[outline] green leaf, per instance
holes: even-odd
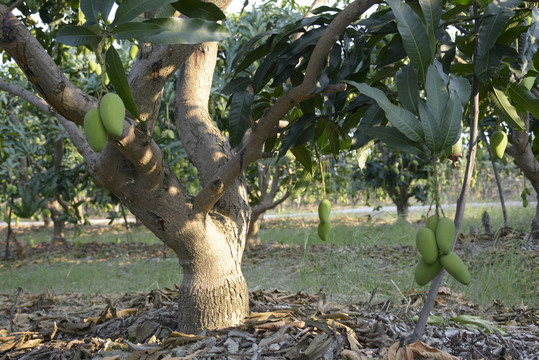
[[[362,93],[374,99],[377,103],[385,112],[386,116],[390,123],[409,139],[416,142],[423,142],[423,130],[421,124],[413,113],[390,102],[384,92],[376,88],[371,87],[366,84],[349,81],[346,82],[357,88]]]
[[[364,170],[365,169],[367,160],[371,152],[370,149],[375,143],[375,142],[373,139],[363,146],[357,149],[355,153],[356,155],[356,159],[358,163],[358,167],[362,170]]]
[[[444,114],[447,104],[449,98],[449,94],[447,88],[447,75],[443,72],[441,64],[436,59],[429,67],[427,71],[425,86],[427,98],[427,105],[436,122],[440,122]]]
[[[435,54],[435,45],[436,41],[435,36],[442,14],[442,0],[419,0],[419,1],[428,31],[431,47],[432,53]]]
[[[94,42],[99,42],[100,38],[97,34],[87,28],[81,26],[71,25],[62,27],[57,34],[57,41],[66,45],[71,46],[79,46],[88,45]]]
[[[80,0],[80,7],[83,13],[87,19],[91,24],[97,24],[99,19],[99,13],[101,13],[101,19],[107,19],[111,9],[114,3],[114,0]]]
[[[262,58],[270,52],[271,48],[270,44],[265,44],[258,47],[252,51],[248,53],[240,64],[234,69],[234,73],[238,73],[246,69],[253,63],[257,60]],[[234,61],[231,66],[234,67],[236,63]],[[234,60],[238,59],[237,56]]]
[[[467,78],[456,76],[450,76],[450,89],[456,92],[460,100],[460,103],[464,106],[469,102],[471,93],[471,85]]]
[[[300,163],[304,166],[305,170],[312,171],[312,163],[311,154],[309,150],[307,149],[305,145],[301,145],[303,146],[292,147],[290,150],[292,153]]]
[[[99,10],[98,5],[98,1],[94,0],[81,0],[80,3],[80,8],[87,20],[94,24],[96,24],[98,21]]]
[[[531,113],[535,118],[539,118],[539,100],[527,89],[523,85],[516,83],[512,83],[508,89],[508,92],[512,102],[516,105],[518,109],[525,110],[520,112],[525,113],[526,111]]]
[[[227,28],[214,22],[199,19],[179,18],[163,18],[159,19],[152,19],[142,22],[161,26],[162,31],[157,34],[151,34],[139,36],[136,39],[140,41],[156,44],[196,44],[211,41],[219,41],[225,39],[230,35]]]
[[[489,98],[492,104],[495,109],[498,116],[501,120],[506,122],[509,126],[517,130],[521,131],[525,131],[525,126],[524,122],[520,117],[517,112],[517,111],[513,105],[511,105],[507,97],[504,92],[494,87],[493,86],[489,92]]]
[[[440,140],[437,147],[440,151],[442,151],[455,144],[460,137],[462,125],[463,107],[458,96],[455,91],[451,91],[447,105],[440,126]]]
[[[213,21],[217,21],[226,19],[226,17],[219,7],[214,4],[209,2],[205,2],[198,0],[182,0],[172,3],[171,5],[182,14],[191,18],[196,18]]]
[[[396,82],[399,99],[401,103],[405,108],[414,113],[418,114],[417,102],[419,97],[419,90],[417,78],[417,74],[415,70],[411,65],[407,65],[400,70],[396,75]]]
[[[338,156],[340,149],[341,144],[339,138],[340,130],[337,124],[330,120],[325,120],[324,123],[325,129],[329,142],[329,144],[331,152],[334,156]]]
[[[254,98],[253,94],[246,90],[237,92],[232,96],[229,117],[229,140],[232,147],[239,145],[248,127],[249,119]]]
[[[503,31],[507,22],[513,14],[513,12],[509,10],[500,10],[498,13],[491,15],[484,16],[481,21],[481,24],[479,32],[478,55],[483,56],[489,51],[496,42],[499,36]]]
[[[405,135],[393,127],[384,127],[380,126],[367,129],[365,133],[371,137],[379,139],[383,142],[389,146],[397,149],[406,153],[420,155],[424,154],[421,145],[408,139]]]
[[[503,53],[501,49],[496,45],[495,45],[484,55],[477,58],[474,65],[474,71],[477,77],[480,81],[484,83],[489,82],[495,73],[501,62],[503,57]]]
[[[412,64],[418,69],[421,76],[424,79],[428,66],[432,59],[433,54],[430,40],[428,34],[427,29],[419,16],[413,11],[409,5],[399,0],[385,0],[390,6],[397,20],[398,30],[402,38],[404,47],[409,57]]]
[[[305,189],[310,185],[313,183],[313,177],[310,171],[308,170],[303,170],[299,176],[290,192],[292,198],[294,198],[302,194]]]
[[[422,127],[423,127],[425,143],[427,147],[432,153],[436,153],[439,148],[438,144],[440,144],[440,121],[433,115],[429,109],[428,105],[422,99],[418,103],[419,113]]]
[[[166,4],[170,4],[176,0],[123,0],[116,11],[115,18],[112,25],[118,25],[132,20],[146,11],[152,10],[160,7]]]
[[[114,47],[110,46],[106,53],[105,60],[106,70],[109,77],[110,81],[118,95],[122,100],[126,108],[131,114],[137,118],[141,118],[132,95],[131,89],[130,89],[123,65],[118,53]]]
[[[246,90],[246,89],[251,83],[251,79],[248,77],[240,77],[232,80],[220,91],[224,95],[230,95],[237,92]]]
[[[115,39],[120,40],[125,40],[134,38],[138,38],[142,36],[155,35],[160,33],[163,31],[162,27],[157,24],[148,23],[144,22],[128,22],[120,25],[116,27],[112,30],[112,35],[113,33]]]

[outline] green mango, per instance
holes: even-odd
[[[415,270],[415,280],[417,284],[421,286],[425,285],[431,281],[439,274],[442,269],[441,261],[438,259],[432,264],[427,264],[422,257],[418,263]]]
[[[471,277],[467,267],[456,253],[450,251],[449,253],[440,257],[440,261],[443,268],[454,278],[461,283],[465,285],[470,285]]]
[[[508,140],[507,136],[504,131],[499,130],[495,132],[494,132],[490,140],[490,145],[493,156],[496,159],[500,159],[504,157],[505,150],[507,146],[508,142]]]
[[[325,199],[319,203],[318,209],[318,213],[321,224],[322,223],[328,222],[331,209],[331,204],[329,200]]]
[[[428,218],[426,223],[426,227],[430,229],[434,232],[436,231],[436,229],[439,217],[439,216],[435,214],[433,215],[432,215]]]
[[[129,54],[131,58],[131,59],[135,59],[138,53],[139,49],[139,47],[135,44],[134,44],[130,47]]]
[[[103,124],[110,135],[117,137],[121,137],[123,130],[123,124],[125,116],[125,107],[123,102],[117,94],[113,93],[107,93],[101,100],[99,107],[99,111]]]
[[[456,232],[455,226],[453,220],[447,217],[443,217],[438,220],[436,228],[436,233],[435,231],[437,245],[439,250],[442,254],[446,254],[450,252],[452,247]]]
[[[107,132],[102,122],[99,111],[96,107],[87,112],[84,119],[83,129],[87,140],[89,144],[94,151],[99,152],[104,148],[107,142]]]
[[[318,226],[318,234],[321,240],[326,241],[327,241],[327,237],[331,229],[331,225],[330,222],[320,222]]]
[[[424,261],[428,264],[432,264],[436,262],[438,258],[438,247],[436,241],[435,233],[430,229],[426,227],[422,227],[418,232],[416,238],[416,245]]]

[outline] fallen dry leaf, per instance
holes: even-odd
[[[419,340],[414,343],[407,346],[416,354],[424,358],[428,358],[436,360],[458,360],[458,358],[446,352],[432,347]]]

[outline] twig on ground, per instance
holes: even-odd
[[[14,313],[16,309],[16,307],[17,301],[19,296],[22,291],[22,288],[20,287],[17,288],[17,293],[16,293],[14,302],[10,309],[10,331],[13,332],[14,332]]]

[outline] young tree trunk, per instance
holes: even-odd
[[[251,222],[250,222],[247,234],[247,245],[249,248],[253,248],[261,243],[259,233],[260,228],[263,218],[263,214],[255,214],[253,213],[251,217]]]
[[[387,191],[394,204],[396,205],[398,218],[401,220],[409,221],[409,201],[410,195],[409,190],[409,186],[404,184],[397,188],[388,187]]]
[[[66,243],[65,234],[65,220],[60,217],[64,214],[64,210],[59,201],[56,199],[49,203],[48,208],[51,213],[51,219],[53,223],[53,235],[51,239],[51,243],[54,244],[57,242]]]

